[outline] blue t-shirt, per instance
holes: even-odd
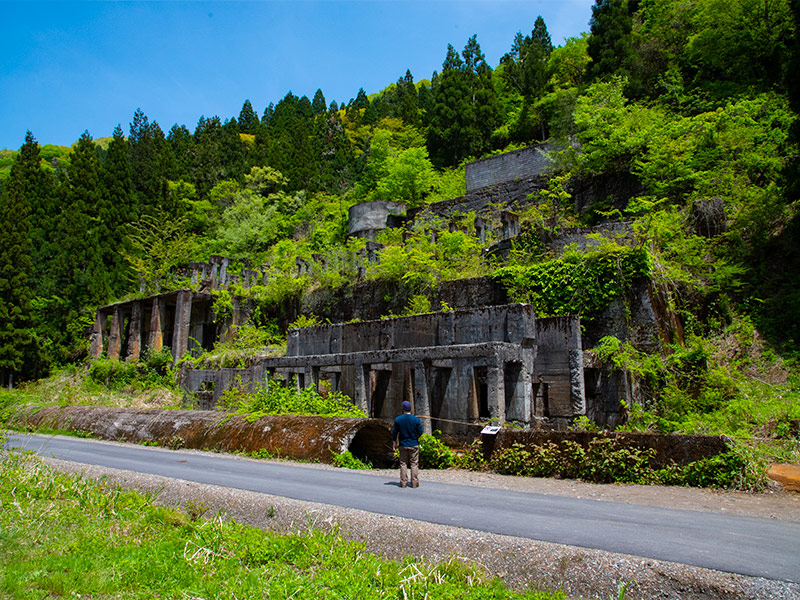
[[[393,441],[399,437],[399,445],[403,447],[414,447],[419,445],[418,441],[423,432],[421,422],[419,418],[412,414],[404,413],[396,418],[393,426],[392,437]]]

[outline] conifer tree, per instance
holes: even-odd
[[[553,47],[550,36],[543,18],[538,16],[531,34],[524,36],[520,33],[516,35],[511,51],[502,57],[501,62],[504,66],[502,73],[505,80],[522,96],[523,104],[517,121],[514,125],[512,136],[517,141],[529,141],[538,134],[541,139],[545,138],[544,123],[531,111],[535,101],[544,95],[548,80],[548,63]]]
[[[238,126],[239,132],[252,135],[256,134],[260,123],[259,119],[251,104],[249,99],[246,99],[243,105],[238,118]]]
[[[174,179],[188,181],[191,177],[194,146],[194,140],[192,134],[185,125],[180,125],[174,124],[167,135],[167,139],[174,157],[176,166],[174,174]]]
[[[436,83],[433,88],[434,100],[428,134],[428,146],[432,161],[439,167],[454,166],[466,157],[479,155],[490,148],[491,134],[499,122],[499,107],[492,81],[492,71],[486,62],[476,37],[471,36],[460,56],[449,44],[441,74],[436,77]]]
[[[395,101],[395,114],[408,124],[417,126],[420,122],[418,93],[414,84],[413,76],[409,70],[407,70],[405,76],[399,79],[396,84]]]
[[[110,275],[110,290],[113,297],[122,294],[128,281],[125,271],[126,265],[119,254],[123,246],[127,224],[137,221],[139,214],[133,187],[126,140],[119,124],[113,133],[102,170],[102,203],[98,214],[101,230],[99,239],[102,244],[102,262],[106,265]],[[104,218],[103,213],[108,214],[108,218]]]
[[[632,47],[631,33],[633,24],[632,15],[638,3],[629,6],[629,0],[597,0],[592,8],[592,16],[590,21],[591,33],[588,42],[588,53],[591,60],[587,68],[587,74],[590,80],[597,79],[613,74],[627,74],[631,59]]]
[[[138,202],[141,214],[155,214],[160,211],[161,206],[166,194],[166,181],[176,169],[175,159],[163,133],[157,122],[150,122],[141,110],[137,108],[130,126],[130,133],[128,141],[130,163],[134,190],[138,197]]]
[[[0,385],[13,385],[13,383],[30,375],[26,367],[26,357],[30,356],[33,350],[34,331],[32,326],[31,303],[34,295],[31,279],[32,272],[30,218],[31,213],[30,198],[36,191],[40,177],[39,147],[29,130],[11,169],[9,178],[0,198],[0,221],[3,225],[0,229]]]
[[[315,116],[321,114],[325,112],[327,106],[325,97],[321,89],[317,89],[313,98],[312,103],[312,111]]]

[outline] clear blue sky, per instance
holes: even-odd
[[[175,123],[184,124],[193,131],[200,116],[237,117],[245,99],[249,99],[260,116],[268,103],[278,102],[288,91],[311,98],[319,87],[328,101],[347,102],[363,87],[368,94],[379,91],[411,69],[416,81],[440,69],[449,42],[459,51],[474,33],[492,67],[510,47],[516,32],[530,33],[537,15],[544,17],[554,44],[587,30],[593,0],[375,0],[367,1],[311,0],[243,2],[44,2],[32,0],[24,2],[1,2],[0,37],[0,148],[19,149],[29,128],[40,143],[71,145],[87,128],[94,138],[109,136],[118,122],[126,133],[137,106],[166,131]]]

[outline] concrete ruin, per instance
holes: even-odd
[[[334,324],[289,331],[288,354],[280,358],[252,355],[247,367],[184,371],[181,384],[200,408],[215,408],[225,390],[233,386],[250,387],[277,379],[342,391],[373,417],[389,420],[398,413],[401,400],[410,399],[429,429],[456,434],[474,430],[475,424],[491,419],[564,429],[575,417],[585,415],[598,424],[612,427],[625,418],[619,401],[638,402],[645,394],[636,381],[585,351],[609,334],[649,352],[661,352],[663,339],[680,338],[680,323],[671,323],[665,301],[649,281],[632,282],[630,292],[582,325],[577,317],[537,319],[531,306],[510,305],[506,289],[490,277],[441,283],[431,294],[432,307],[453,306],[463,310],[391,319],[380,317],[401,312],[409,300],[394,283],[362,281],[370,263],[379,262],[382,245],[373,241],[380,230],[431,217],[449,222],[450,227],[464,227],[463,214],[475,213],[474,230],[486,252],[502,258],[523,238],[536,235],[540,246],[557,255],[569,247],[583,249],[599,244],[599,237],[612,238],[618,243],[631,244],[635,238],[627,223],[613,223],[592,227],[562,228],[556,236],[520,225],[518,214],[545,184],[548,146],[541,144],[467,164],[467,195],[412,210],[400,203],[382,201],[357,204],[349,210],[349,235],[367,240],[357,260],[357,280],[346,293],[321,288],[285,305],[274,307],[273,315],[284,326],[302,314],[314,314]],[[228,258],[211,256],[208,263],[192,263],[181,275],[188,281],[185,289],[99,308],[91,335],[91,356],[136,361],[149,349],[169,348],[175,360],[208,350],[249,319],[249,304],[234,295],[231,314],[214,315],[212,291],[236,284],[245,288],[268,283],[269,265],[233,269]],[[309,260],[297,257],[295,277],[310,276],[325,265],[325,257],[316,254]],[[586,189],[576,187],[576,211],[604,186],[595,181]],[[618,196],[622,198],[636,187],[630,184]],[[673,332],[661,331],[667,323]]]
[[[111,359],[137,362],[147,350],[159,352],[166,346],[176,360],[187,354],[198,355],[205,350],[210,350],[219,339],[225,340],[231,331],[249,318],[245,307],[241,306],[238,298],[232,298],[233,309],[230,315],[221,318],[214,314],[212,290],[224,289],[236,282],[246,288],[264,280],[266,273],[245,269],[239,274],[228,273],[229,259],[221,256],[211,256],[208,263],[191,263],[184,274],[194,287],[121,302],[101,307],[97,310],[90,337],[90,358],[96,359],[104,355]]]
[[[271,455],[301,460],[331,463],[336,455],[349,450],[356,457],[370,461],[377,466],[389,466],[392,462],[391,427],[382,420],[288,415],[268,415],[252,421],[240,415],[230,415],[214,411],[193,411],[80,406],[42,406],[19,406],[9,417],[9,422],[20,429],[38,429],[45,428],[81,432],[101,439],[139,443],[153,443],[174,449],[183,448],[249,453],[266,450]]]
[[[534,178],[544,174],[551,165],[547,154],[556,148],[550,144],[539,144],[469,162],[465,166],[466,189],[468,193],[484,188],[487,188],[506,183]]]
[[[183,385],[190,394],[210,387],[215,391],[209,403],[215,404],[229,385],[268,385],[275,380],[343,392],[371,418],[390,420],[401,412],[400,403],[409,399],[428,432],[437,430],[460,438],[488,420],[533,425],[540,421],[563,426],[586,412],[583,375],[580,323],[577,317],[537,319],[530,305],[514,304],[362,322],[329,324],[290,330],[286,356],[262,358],[248,369],[188,370]]]
[[[401,226],[405,221],[407,208],[405,204],[391,201],[373,201],[356,204],[348,210],[348,233],[350,237],[362,238],[374,241],[378,232],[384,229]]]

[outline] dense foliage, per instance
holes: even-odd
[[[284,384],[278,381],[271,381],[268,386],[261,387],[253,393],[244,393],[233,387],[226,391],[221,402],[225,407],[248,415],[248,418],[256,419],[264,415],[279,415],[283,414],[304,415],[315,415],[335,417],[366,417],[365,413],[353,404],[348,397],[338,392],[330,392],[322,395],[313,387],[298,388],[290,384]]]

